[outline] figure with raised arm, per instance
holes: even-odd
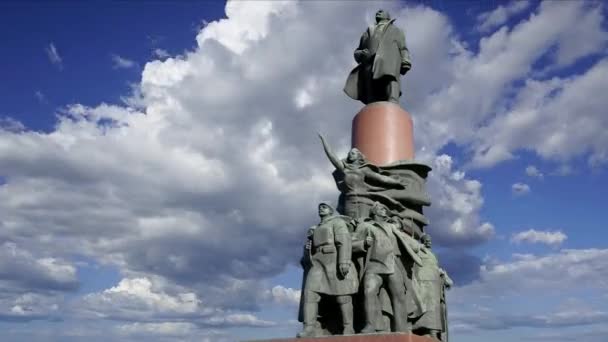
[[[369,211],[373,203],[369,198],[370,193],[384,191],[387,189],[405,189],[404,185],[398,180],[391,177],[380,174],[379,168],[367,162],[363,154],[357,148],[352,148],[345,159],[339,159],[333,152],[323,136],[319,134],[324,150],[328,158],[335,168],[334,176],[337,186],[341,193],[340,203],[344,214],[355,219],[369,216]]]

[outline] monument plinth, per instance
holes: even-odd
[[[386,165],[401,160],[414,160],[413,123],[410,115],[397,104],[385,101],[371,103],[365,106],[354,118],[352,124],[352,147],[357,149],[366,156],[369,162],[379,166]]]
[[[254,342],[437,342],[437,340],[429,337],[416,335],[405,333],[387,333],[385,334],[371,334],[359,335],[337,336],[331,336],[312,338],[288,338],[259,341]]]

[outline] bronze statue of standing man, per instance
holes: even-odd
[[[344,335],[354,334],[353,323],[353,316],[352,295],[357,292],[359,284],[358,277],[352,259],[352,251],[351,236],[344,218],[336,214],[334,209],[328,204],[323,202],[319,204],[318,211],[320,218],[320,223],[309,232],[309,239],[305,246],[308,256],[310,267],[305,274],[304,285],[302,293],[301,305],[304,328],[296,337],[315,337],[322,336],[323,332],[317,319],[319,314],[326,315],[331,313],[319,313],[319,304],[323,297],[334,297],[340,308]]]
[[[364,295],[365,325],[360,333],[376,333],[381,323],[380,313],[382,304],[378,299],[382,286],[387,290],[392,307],[393,319],[391,331],[400,332],[409,331],[408,316],[409,311],[417,311],[407,307],[407,291],[416,291],[412,286],[405,286],[409,283],[408,273],[401,257],[411,258],[419,266],[421,262],[417,255],[419,243],[398,228],[402,225],[390,219],[384,206],[376,202],[372,208],[372,220],[363,222],[357,226],[353,243],[353,248],[359,250],[365,250],[367,254],[365,265],[361,271],[362,275]],[[402,254],[402,249],[407,256]]]
[[[361,37],[359,46],[354,53],[354,57],[358,64],[349,75],[344,90],[347,95],[366,104],[379,101],[388,101],[399,104],[399,98],[401,94],[400,75],[404,75],[411,67],[410,55],[406,45],[404,32],[394,24],[395,19],[391,19],[388,11],[380,10],[376,13],[376,24],[369,27]]]
[[[423,301],[427,310],[415,323],[414,327],[417,333],[429,336],[443,342],[447,342],[447,309],[445,301],[445,290],[450,288],[454,283],[444,270],[439,267],[437,258],[431,250],[432,243],[431,238],[428,234],[424,234],[421,239],[424,247],[420,249],[418,254],[423,264],[415,266],[415,277],[420,287]]]

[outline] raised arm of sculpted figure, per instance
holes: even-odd
[[[320,133],[318,133],[319,139],[320,137],[325,152],[328,158],[335,168],[343,172],[345,167],[344,162],[337,157],[333,152],[327,142],[323,135]]]

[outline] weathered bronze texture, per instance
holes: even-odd
[[[352,70],[347,79],[344,90],[349,97],[367,104],[379,101],[387,101],[398,103],[401,93],[400,76],[406,74],[411,68],[410,55],[406,45],[404,32],[394,24],[395,20],[390,18],[389,13],[380,9],[376,14],[376,24],[368,27],[361,37],[359,45],[353,54],[358,65]]]

